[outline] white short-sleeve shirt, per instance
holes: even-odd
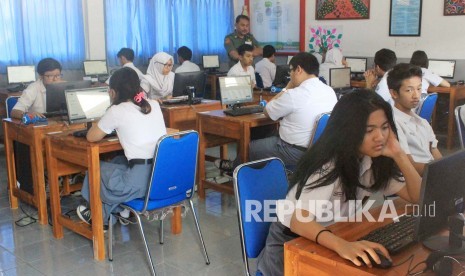
[[[150,84],[145,80],[144,75],[132,62],[128,62],[123,65],[123,67],[128,67],[132,69],[136,72],[138,76],[140,81],[140,85],[143,90],[148,93],[150,89]],[[110,80],[111,76],[105,82],[108,86],[109,84]]]
[[[383,99],[391,104],[391,106],[394,106],[394,102],[391,96],[388,86],[387,81],[387,77],[389,72],[386,72],[376,87],[375,92],[383,98]]]
[[[20,110],[23,112],[31,112],[46,113],[46,89],[41,79],[40,79],[30,84],[23,92],[21,96],[16,104],[12,109]]]
[[[227,74],[227,76],[247,76],[247,75],[251,77],[251,81],[253,85],[254,84],[256,83],[255,76],[255,71],[253,67],[248,65],[247,70],[244,70],[239,60],[235,65],[231,67]]]
[[[135,159],[148,159],[153,158],[156,143],[160,137],[166,134],[166,129],[161,110],[157,101],[152,100],[148,100],[151,106],[151,112],[148,114],[143,114],[138,106],[131,102],[124,102],[117,105],[112,105],[107,111],[98,123],[98,127],[104,132],[108,134],[115,130],[128,160]]]
[[[177,69],[176,67],[175,73],[181,73],[192,72],[196,72],[200,71],[200,67],[196,64],[188,60],[185,60]]]
[[[259,74],[262,79],[264,88],[266,88],[271,87],[276,75],[276,64],[272,62],[267,58],[264,58],[258,62],[255,66],[255,71]]]
[[[279,134],[281,139],[290,144],[304,147],[308,147],[313,130],[315,120],[319,114],[332,111],[333,108],[337,101],[336,95],[333,89],[323,83],[318,78],[314,77],[304,81],[297,87],[286,91],[277,99],[270,101],[266,106],[267,113],[271,119],[276,121],[281,118],[279,130]]]
[[[422,81],[422,93],[426,94],[427,92],[427,90],[430,84],[434,86],[438,86],[443,80],[443,78],[426,68],[421,68],[423,74]]]

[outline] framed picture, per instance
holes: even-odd
[[[390,9],[390,21],[389,36],[420,36],[421,32],[421,22],[422,4],[422,0],[391,0]]]
[[[363,19],[369,19],[370,5],[370,0],[360,0],[356,1],[346,0],[315,0],[316,4],[315,15],[316,20],[332,20]]]
[[[444,14],[445,16],[458,15],[465,15],[465,0],[444,0]]]

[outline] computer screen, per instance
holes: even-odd
[[[7,66],[7,72],[8,84],[27,83],[36,81],[35,66],[32,65],[30,66]]]
[[[330,86],[334,89],[343,88],[347,88],[351,86],[350,81],[350,77],[351,69],[349,68],[330,68],[329,81],[329,86]]]
[[[289,80],[289,65],[285,64],[287,65],[277,65],[276,69],[275,78],[273,82],[273,85],[278,86],[285,87],[287,84]]]
[[[346,57],[347,66],[351,68],[351,72],[354,73],[364,73],[366,70],[367,72],[367,58],[351,57]]]
[[[89,60],[83,62],[84,66],[84,71],[86,76],[106,75],[108,75],[107,65],[105,60]]]
[[[71,124],[76,123],[80,123],[91,122],[97,120],[103,116],[111,103],[110,98],[108,91],[108,87],[98,87],[94,88],[66,90],[65,95],[66,102],[68,113],[68,119]]]
[[[236,76],[234,77],[220,77],[219,80],[221,99],[222,104],[226,105],[231,104],[238,104],[247,102],[251,102],[253,99],[253,92],[251,84],[251,80],[250,76]]]
[[[206,69],[214,68],[218,68],[220,67],[219,56],[217,55],[205,55],[201,58],[203,58],[203,67]]]
[[[196,94],[203,94],[205,89],[206,79],[206,75],[202,70],[197,72],[193,72],[177,73],[175,74],[173,90],[173,97],[176,97],[186,95],[185,92],[186,86],[194,86],[196,90]]]
[[[53,83],[46,85],[46,113],[55,112],[65,112],[66,110],[65,90],[87,88],[91,87],[91,80],[82,80],[78,81],[62,82]]]
[[[428,69],[434,73],[444,78],[454,78],[456,60],[438,60],[430,59]]]

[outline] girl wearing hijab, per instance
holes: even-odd
[[[329,50],[328,50],[325,57],[325,61],[321,64],[320,63],[319,72],[319,77],[323,77],[328,85],[329,83],[329,74],[330,68],[341,68],[346,66],[346,63],[341,51],[337,48],[333,48]]]
[[[174,82],[174,74],[171,70],[173,66],[173,57],[165,52],[161,52],[154,55],[150,61],[145,78],[150,85],[150,90],[146,92],[148,92],[149,98],[154,99],[159,99],[169,97],[172,95],[173,86]]]

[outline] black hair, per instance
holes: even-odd
[[[397,62],[397,58],[395,52],[389,49],[383,48],[375,53],[374,61],[375,65],[377,65],[385,72],[389,70],[395,66]]]
[[[177,51],[178,56],[185,60],[191,60],[192,56],[192,51],[187,47],[185,46],[181,46]]]
[[[127,59],[127,60],[132,62],[134,59],[134,53],[133,49],[129,48],[121,48],[119,52],[117,53],[117,57],[120,58],[123,56]]]
[[[145,98],[142,98],[140,102],[136,102],[134,98],[139,93],[144,93],[140,86],[140,81],[138,75],[132,68],[124,67],[114,72],[110,79],[110,84],[109,82],[110,89],[114,90],[116,94],[116,97],[113,102],[113,105],[117,105],[121,103],[126,102],[130,99],[136,105],[140,106],[142,113],[147,114],[151,112],[151,106]]]
[[[412,56],[410,62],[410,64],[418,66],[425,68],[428,68],[429,64],[428,56],[427,55],[424,51],[418,50],[412,54]]]
[[[272,56],[276,53],[276,49],[271,45],[267,45],[263,47],[263,56],[264,58],[268,58]]]
[[[319,65],[318,61],[315,56],[309,53],[305,52],[301,52],[292,57],[292,58],[289,63],[289,65],[293,67],[294,71],[299,65],[307,74],[312,74],[316,76],[318,76],[319,72]]]
[[[238,15],[236,18],[235,22],[238,23],[240,23],[238,22],[242,19],[244,19],[250,22],[250,18],[248,16],[244,15],[240,14],[242,15]]]
[[[406,63],[401,63],[394,66],[394,67],[389,73],[387,77],[387,82],[388,88],[398,92],[404,80],[409,78],[416,77],[422,78],[422,71],[420,67],[418,66]]]
[[[244,55],[246,51],[251,52],[253,52],[254,48],[252,45],[247,44],[244,44],[240,45],[237,49],[239,55],[242,56]]]
[[[290,189],[297,185],[296,199],[298,199],[304,189],[313,189],[329,185],[339,179],[346,200],[356,199],[357,188],[364,188],[360,182],[360,154],[359,149],[363,142],[366,132],[368,119],[371,113],[378,110],[383,110],[393,131],[390,135],[397,134],[390,104],[373,91],[366,89],[359,89],[354,92],[346,95],[337,102],[332,112],[326,127],[318,141],[308,149],[297,164],[297,169],[291,180]],[[401,173],[393,159],[384,156],[372,157],[372,167],[374,184],[369,190],[376,191],[386,187],[390,178],[394,177],[401,182]],[[320,177],[311,183],[307,183],[308,179],[314,174],[320,174]]]
[[[37,66],[37,73],[41,76],[43,76],[46,72],[51,71],[58,69],[61,71],[62,69],[62,67],[60,63],[56,60],[52,58],[45,58],[41,60],[40,60]]]

